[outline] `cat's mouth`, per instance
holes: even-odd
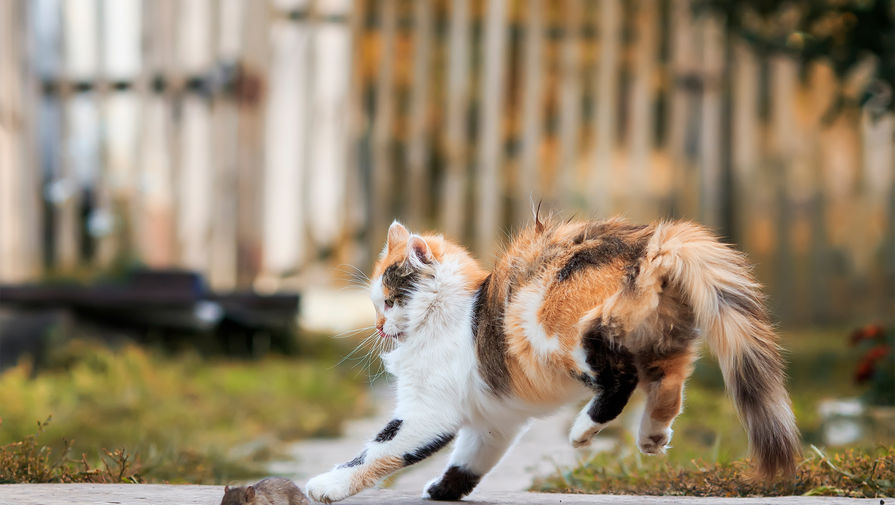
[[[377,326],[377,330],[380,337],[387,340],[390,339],[401,340],[404,336],[404,332],[399,332],[395,334],[390,334],[385,332],[381,326]]]

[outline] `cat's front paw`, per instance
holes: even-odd
[[[350,473],[344,469],[338,469],[317,476],[308,481],[306,488],[308,496],[318,502],[329,504],[338,501],[342,500],[352,495]]]

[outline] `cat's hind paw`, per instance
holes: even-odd
[[[671,440],[672,431],[669,427],[652,433],[641,433],[638,438],[638,446],[641,452],[648,455],[655,455],[665,452]]]

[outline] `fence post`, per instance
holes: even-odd
[[[31,146],[30,137],[32,127],[29,108],[31,101],[27,99],[31,82],[28,75],[30,71],[27,56],[28,25],[27,3],[19,1],[0,2],[0,77],[0,136],[0,282],[19,282],[33,279],[39,271],[40,261],[40,234],[39,204],[41,197],[39,185],[38,169],[30,166],[27,151]]]
[[[416,229],[427,225],[431,195],[427,173],[429,166],[429,83],[431,76],[430,60],[433,17],[432,12],[432,0],[415,0],[414,5],[414,31],[412,77],[409,118],[409,138],[407,151],[408,183],[407,197],[408,201],[408,223]]]
[[[239,61],[239,81],[235,92],[238,106],[238,133],[240,141],[237,180],[236,262],[237,266],[236,285],[242,288],[250,287],[261,271],[261,257],[263,246],[263,226],[258,225],[264,222],[263,205],[263,190],[266,171],[266,154],[264,148],[264,141],[267,134],[264,113],[267,102],[268,88],[265,72],[269,63],[270,41],[270,29],[269,10],[267,4],[262,2],[243,2],[242,7],[242,49]]]
[[[500,233],[501,204],[499,180],[503,148],[502,119],[505,65],[506,25],[506,2],[502,0],[488,0],[486,10],[485,30],[483,40],[483,65],[481,98],[479,106],[480,112],[480,135],[478,159],[477,189],[476,247],[484,262],[490,261],[498,243],[502,237]]]
[[[590,207],[601,217],[606,217],[613,209],[613,191],[612,176],[614,167],[617,119],[616,109],[618,97],[618,85],[621,14],[619,0],[600,0],[601,13],[599,27],[600,52],[596,83],[596,119],[595,166],[590,175],[589,189]]]
[[[450,12],[448,52],[449,56],[446,107],[446,125],[444,145],[447,165],[444,178],[440,212],[442,230],[449,237],[459,241],[463,238],[467,201],[466,185],[467,181],[469,151],[467,145],[466,121],[469,113],[469,23],[469,0],[452,0]]]
[[[577,189],[577,173],[579,158],[579,145],[581,97],[581,60],[580,55],[581,37],[580,37],[583,9],[583,0],[565,0],[563,16],[563,37],[560,60],[560,90],[559,105],[560,109],[559,126],[559,162],[556,187],[558,199],[574,207],[584,207],[586,200],[579,201],[579,197],[585,197]]]
[[[277,17],[271,24],[271,49],[268,98],[266,103],[264,192],[263,205],[263,265],[264,277],[258,280],[270,283],[261,285],[264,289],[275,289],[278,285],[277,277],[285,273],[294,272],[303,262],[306,252],[306,208],[304,201],[306,195],[307,143],[309,133],[308,114],[310,30],[307,24],[308,2],[294,2],[296,19],[290,20],[286,12],[276,12]]]
[[[523,74],[522,81],[523,91],[521,107],[522,133],[522,140],[520,160],[520,171],[517,183],[515,202],[516,206],[515,219],[517,223],[529,222],[532,218],[531,199],[543,197],[543,189],[539,187],[538,177],[541,160],[543,109],[543,76],[544,4],[543,0],[527,0],[526,5],[526,20],[523,47]]]
[[[308,218],[307,224],[310,237],[317,251],[323,253],[334,252],[345,224],[346,171],[346,138],[348,134],[348,109],[351,56],[351,35],[348,20],[350,4],[346,2],[316,2],[310,27],[312,31],[311,50],[311,71],[307,77],[311,81],[308,155],[307,174],[307,200],[305,214]]]
[[[706,15],[700,20],[699,27],[702,37],[702,74],[703,88],[701,122],[700,163],[700,221],[706,225],[717,229],[720,223],[719,214],[720,210],[721,156],[722,99],[721,94],[722,76],[725,43],[720,20],[714,15]]]
[[[648,219],[656,212],[651,207],[654,179],[651,175],[654,168],[650,159],[654,151],[654,100],[656,59],[658,55],[658,39],[657,34],[659,30],[657,6],[654,0],[640,0],[636,2],[635,19],[636,40],[634,46],[633,80],[631,84],[627,138],[629,163],[627,168],[630,172],[626,186],[631,194],[631,198],[627,198],[628,212],[633,219],[640,221]]]
[[[375,250],[382,246],[387,228],[391,219],[392,208],[393,158],[392,154],[394,101],[393,91],[395,42],[397,21],[396,0],[382,0],[379,13],[380,39],[378,59],[379,72],[376,79],[375,114],[372,127],[373,155],[373,162],[371,178],[370,221],[367,238],[370,245],[370,250]]]

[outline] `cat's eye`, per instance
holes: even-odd
[[[394,303],[393,299],[386,299],[384,302],[386,308],[392,308],[394,304]]]

